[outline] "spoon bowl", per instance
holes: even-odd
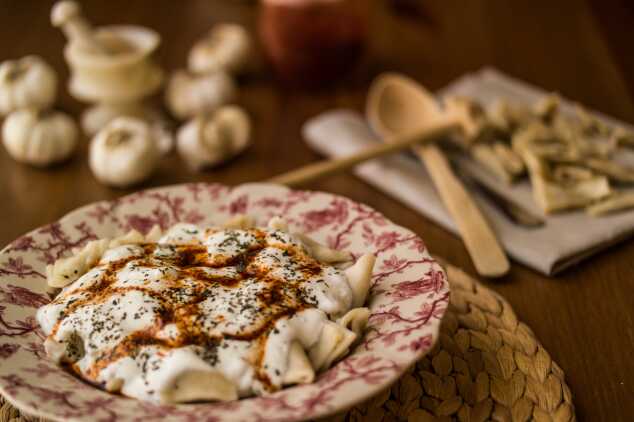
[[[380,76],[373,82],[372,87],[368,94],[367,107],[366,111],[371,125],[376,132],[380,134],[388,140],[398,134],[422,129],[438,123],[443,120],[444,115],[434,96],[423,87],[411,79],[391,72]]]

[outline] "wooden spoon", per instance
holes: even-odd
[[[433,125],[454,123],[463,127],[463,136],[470,136],[473,132],[474,127],[466,110],[443,111],[438,105],[434,97],[424,88],[413,80],[399,74],[385,74],[378,77],[373,83],[369,91],[366,111],[369,122],[375,131],[382,136],[385,141],[392,142],[402,133],[412,133]],[[509,261],[489,224],[461,182],[453,172],[447,159],[439,148],[432,144],[413,146],[414,152],[424,164],[432,179],[438,192],[457,225],[466,247],[479,274],[488,277],[498,277],[507,273],[510,267]]]
[[[454,121],[450,122],[440,122],[428,126],[421,130],[417,130],[410,133],[403,133],[396,137],[393,142],[385,144],[379,144],[353,155],[337,159],[325,160],[316,163],[310,164],[274,177],[267,182],[280,184],[292,187],[307,183],[332,174],[343,171],[352,167],[365,161],[409,148],[415,145],[434,141],[461,127]],[[334,138],[332,142],[338,142]]]

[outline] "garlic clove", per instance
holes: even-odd
[[[89,153],[89,165],[98,181],[105,184],[116,187],[128,187],[139,183],[147,179],[157,167],[161,152],[155,132],[149,124],[143,120],[127,117],[120,117],[115,119],[95,135],[91,143]]]
[[[157,109],[142,103],[116,103],[114,104],[100,104],[90,108],[83,112],[81,118],[81,127],[85,134],[91,137],[113,120],[118,117],[130,117],[148,121],[149,122],[159,122],[165,118]]]
[[[201,154],[197,153],[198,150],[202,149],[199,145],[199,139],[204,118],[200,116],[187,122],[178,129],[176,137],[176,145],[178,153],[191,168],[195,170],[204,167],[205,159]]]
[[[218,165],[236,156],[246,148],[250,142],[251,125],[249,116],[242,108],[233,105],[222,107],[210,115],[199,116],[189,121],[177,133],[177,149],[179,153],[192,169],[199,170]]]
[[[245,28],[236,24],[219,24],[210,30],[208,34],[196,43],[190,51],[188,58],[188,68],[191,72],[198,73],[209,73],[219,71],[225,71],[231,73],[240,73],[245,71],[249,67],[253,52],[253,44],[251,36]]]
[[[236,95],[236,87],[232,78],[226,72],[216,72],[211,74],[199,76],[191,75],[184,71],[177,71],[171,77],[166,90],[166,105],[173,115],[180,119],[186,119],[202,113],[207,113],[212,112],[219,107],[232,101]]]
[[[216,128],[205,116],[200,116],[191,120],[181,127],[177,134],[177,150],[188,166],[194,170],[201,170],[206,167],[210,167],[223,161],[225,157],[224,151],[215,144],[218,138]],[[210,137],[213,139],[204,139]]]
[[[156,109],[143,104],[135,103],[129,104],[102,104],[91,108],[84,112],[81,119],[81,125],[84,132],[89,136],[93,136],[115,119],[119,117],[126,117],[133,118],[145,121],[149,124],[154,132],[154,136],[162,155],[168,154],[172,150],[174,142],[173,137],[170,132],[164,115]]]
[[[174,146],[174,138],[168,127],[162,122],[157,122],[151,123],[151,126],[156,145],[161,155],[165,155],[169,154],[172,150]]]
[[[38,56],[33,55],[17,60],[4,61],[0,65],[0,114],[5,115],[13,111],[24,108],[46,109],[52,105],[55,100],[57,89],[57,76],[53,68]]]
[[[220,136],[230,140],[229,145],[229,152],[232,157],[243,151],[250,144],[251,126],[250,119],[247,113],[241,108],[234,105],[220,108],[214,115],[214,119],[219,127]]]
[[[37,166],[46,166],[61,162],[70,157],[76,148],[79,131],[75,122],[71,117],[61,112],[53,111],[43,112],[33,109],[23,109],[11,113],[6,119],[2,128],[2,140],[5,147],[10,156],[17,161]]]

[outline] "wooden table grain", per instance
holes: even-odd
[[[622,119],[634,122],[634,62],[631,48],[634,37],[634,7],[625,0],[599,1],[527,1],[483,0],[464,2],[402,0],[368,0],[370,25],[367,54],[355,71],[327,89],[309,91],[280,87],[266,71],[242,82],[241,102],[254,117],[254,147],[231,164],[203,174],[190,173],[175,155],[165,160],[156,175],[144,187],[196,181],[220,182],[230,184],[261,180],[320,158],[303,144],[299,131],[305,119],[337,105],[362,109],[368,85],[374,76],[387,69],[405,73],[436,90],[465,72],[490,64],[511,74]],[[634,280],[634,240],[617,245],[555,278],[547,278],[515,263],[510,274],[499,282],[483,282],[505,296],[564,370],[580,420],[613,421],[634,419]],[[0,244],[6,244],[23,233],[54,220],[77,207],[98,200],[115,198],[131,191],[109,189],[96,183],[87,167],[85,140],[74,160],[50,170],[33,169],[13,162],[3,149],[0,153]],[[158,59],[167,70],[183,67],[188,47],[216,21],[238,21],[253,29],[258,18],[255,2],[239,0],[142,1],[116,0],[104,1],[83,1],[85,12],[96,24],[133,23],[154,27],[163,37]],[[62,55],[63,35],[49,25],[49,1],[3,0],[0,7],[0,61],[36,52],[50,62],[66,82],[68,74]],[[475,274],[463,244],[453,235],[346,173],[312,184],[309,188],[338,193],[373,206],[391,219],[421,235],[432,252]],[[69,97],[63,86],[58,107],[77,115],[84,106]]]

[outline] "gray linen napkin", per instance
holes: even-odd
[[[587,216],[584,211],[576,211],[550,216],[546,216],[535,206],[528,181],[523,181],[510,187],[497,180],[475,163],[464,157],[456,157],[458,165],[468,167],[469,172],[488,187],[512,199],[545,218],[547,224],[538,228],[527,228],[512,223],[496,206],[491,204],[477,189],[472,191],[476,201],[490,221],[506,250],[514,259],[547,275],[552,275],[574,264],[596,252],[624,238],[634,232],[634,211],[623,212],[599,218]],[[424,167],[409,154],[404,153],[370,161],[356,167],[354,171],[360,178],[455,233],[457,228],[438,196]],[[362,150],[378,140],[360,114],[349,110],[334,110],[320,115],[308,121],[303,128],[304,137],[309,146],[326,156],[335,157],[345,156]],[[486,104],[499,97],[504,97],[516,102],[532,103],[546,92],[509,77],[493,69],[487,68],[474,74],[463,76],[441,91],[438,96],[453,95],[468,95]],[[610,124],[619,124],[632,130],[632,127],[602,115],[594,113]],[[563,108],[564,112],[572,111],[572,103],[565,101]]]

